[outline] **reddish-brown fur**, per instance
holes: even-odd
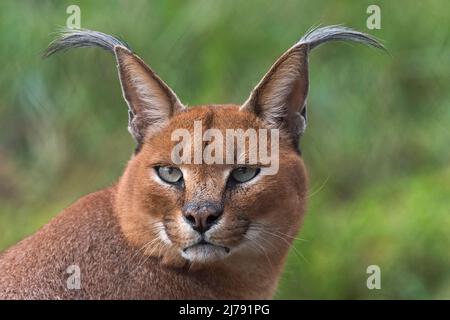
[[[221,261],[189,265],[176,251],[163,250],[148,256],[139,252],[140,247],[155,237],[149,225],[151,219],[159,219],[162,211],[177,216],[180,199],[151,181],[148,172],[151,166],[162,161],[170,161],[171,142],[168,133],[174,128],[184,126],[188,119],[203,119],[206,115],[213,118],[215,128],[259,126],[257,119],[250,113],[239,111],[238,106],[199,107],[193,108],[173,119],[168,127],[146,141],[141,152],[131,159],[123,175],[117,184],[112,187],[86,196],[65,210],[39,231],[5,252],[0,258],[0,297],[5,298],[84,299],[151,299],[178,298],[189,299],[202,298],[241,299],[270,298],[274,292],[292,237],[296,234],[304,209],[306,186],[306,177],[302,161],[290,144],[280,146],[280,171],[277,176],[266,176],[253,188],[233,197],[225,208],[225,214],[232,219],[241,210],[247,211],[250,218],[273,225],[282,233],[271,236],[266,233],[265,253],[254,250],[243,250]],[[81,268],[81,290],[70,290],[66,288],[67,273],[65,268],[74,264]],[[229,243],[243,241],[242,235],[228,231],[225,236]],[[204,165],[198,168],[199,173],[211,169]],[[173,241],[178,235],[174,232]],[[286,236],[280,238],[283,232]]]

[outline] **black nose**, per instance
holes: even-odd
[[[190,224],[193,229],[201,233],[205,232],[213,226],[217,221],[223,212],[223,207],[220,205],[208,203],[206,204],[192,204],[186,205],[183,209],[183,213],[184,217],[188,224]]]

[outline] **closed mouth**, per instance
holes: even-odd
[[[183,249],[183,252],[185,252],[190,249],[197,248],[205,247],[218,248],[222,249],[227,253],[231,252],[230,251],[230,248],[223,246],[217,245],[209,242],[204,239],[203,239],[198,242]]]

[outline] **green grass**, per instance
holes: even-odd
[[[280,298],[300,298],[367,299],[374,298],[415,299],[448,298],[450,293],[450,257],[448,253],[450,216],[448,212],[450,188],[450,167],[444,170],[393,181],[387,181],[362,191],[354,199],[343,201],[330,201],[326,190],[313,196],[301,237],[304,241],[296,240],[296,250],[292,250],[289,261],[278,296]],[[367,277],[366,270],[369,265],[378,265],[381,269],[381,290],[368,290],[366,286]]]

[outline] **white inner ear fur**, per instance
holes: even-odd
[[[181,103],[176,95],[141,59],[126,48],[117,46],[115,52],[118,65],[120,79],[123,95],[134,118],[138,118],[139,124],[135,127],[131,126],[133,129],[141,132],[131,132],[136,137],[142,138],[146,132],[152,131],[159,128],[165,124],[174,112],[180,111],[185,108]]]
[[[132,76],[130,76],[130,83],[136,93],[136,97],[139,101],[134,102],[141,104],[141,116],[151,121],[152,125],[164,122],[172,115],[172,103],[166,93],[155,80],[148,75],[143,73],[141,70],[134,70],[128,66],[125,67],[130,69],[129,71]]]
[[[308,84],[307,48],[302,46],[294,46],[282,55],[275,63],[252,92],[249,98],[241,108],[244,110],[258,111],[258,115],[270,126],[274,128],[280,128],[284,123],[291,130],[296,127],[305,127],[301,124],[295,124],[299,121],[300,113],[304,105],[307,94]]]
[[[261,93],[261,95],[258,99],[258,102],[261,107],[265,117],[265,120],[270,124],[276,126],[280,118],[287,116],[289,107],[288,104],[289,97],[294,89],[295,82],[300,78],[300,70],[298,64],[297,66],[290,63],[283,63],[277,70],[265,87]]]

